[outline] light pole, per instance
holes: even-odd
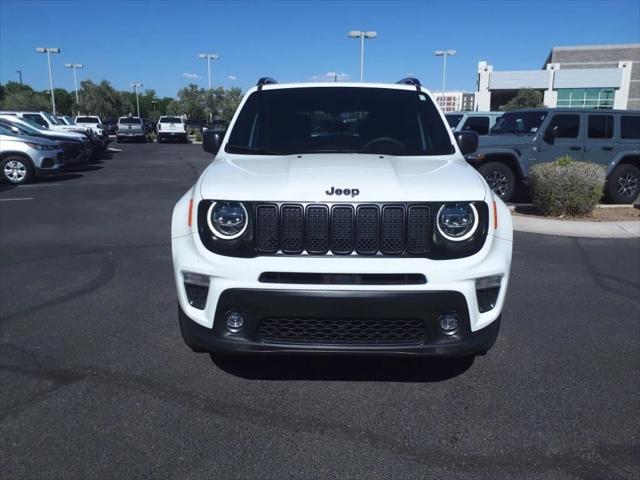
[[[360,31],[351,31],[347,33],[349,38],[359,38],[361,42],[360,57],[360,81],[363,82],[364,80],[364,39],[373,39],[377,37],[377,32],[373,31],[366,31],[368,32]]]
[[[74,64],[67,63],[66,65],[65,63],[65,68],[72,68],[73,70],[74,82],[76,97],[76,103],[79,104],[79,97],[78,90],[76,73],[76,69],[80,69],[84,68],[84,64],[78,64],[74,63]]]
[[[211,66],[211,60],[216,60],[220,59],[218,54],[201,53],[197,56],[201,59],[205,59],[207,60],[208,72],[208,90],[211,90],[212,85]]]
[[[22,72],[21,70],[17,70],[16,73],[18,73],[19,78],[19,82],[21,86],[23,85],[22,76]]]
[[[443,102],[444,100],[444,93],[446,89],[446,75],[447,57],[456,55],[456,50],[437,50],[433,52],[435,56],[443,56],[444,61],[443,66],[443,71],[442,90]]]
[[[55,101],[53,86],[53,82],[51,66],[51,59],[50,54],[52,53],[56,54],[60,53],[60,48],[44,47],[39,47],[35,49],[37,53],[46,53],[47,55],[49,76],[50,87],[52,106],[52,111],[54,115],[56,114]]]
[[[138,95],[138,88],[143,86],[143,84],[141,83],[133,83],[129,85],[132,87],[133,87],[136,97],[137,112],[137,116],[140,118],[139,98]]]

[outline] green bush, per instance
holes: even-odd
[[[603,166],[586,162],[579,162],[568,156],[563,156],[553,162],[536,165],[530,170],[530,183],[534,206],[543,214],[557,216],[580,216],[589,215],[597,205],[602,197],[605,184],[606,172]]]
[[[199,142],[202,142],[203,138],[202,132],[199,130],[198,129],[195,133],[195,140]]]

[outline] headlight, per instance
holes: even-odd
[[[441,235],[448,240],[453,241],[460,241],[465,240],[472,236],[478,225],[478,215],[475,205],[468,203],[450,203],[442,205],[437,216],[437,228]]]
[[[243,204],[238,202],[223,201],[219,201],[213,203],[209,208],[207,215],[207,219],[209,227],[214,235],[221,239],[229,240],[234,239],[242,235],[247,227],[248,221],[248,214]]]
[[[33,149],[45,151],[53,150],[57,147],[41,144],[34,143],[28,142],[24,142]]]

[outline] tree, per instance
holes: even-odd
[[[543,95],[541,91],[530,89],[521,89],[511,100],[504,105],[500,107],[500,111],[507,111],[528,108],[538,108],[543,107]]]
[[[60,115],[72,115],[74,111],[75,99],[75,91],[73,94],[64,89],[60,88],[54,88],[56,111],[56,113]]]
[[[90,114],[99,115],[105,118],[113,118],[123,114],[123,107],[120,92],[116,91],[107,80],[102,80],[98,85],[90,80],[83,80],[80,85],[79,95],[80,103],[76,109],[85,114]]]
[[[205,118],[205,104],[207,101],[207,95],[205,90],[194,84],[191,84],[179,90],[178,95],[176,100],[171,102],[168,107],[168,113],[171,115],[185,115],[191,120],[201,120]]]
[[[21,85],[16,82],[8,82],[4,87],[4,92],[1,104],[1,108],[8,110],[34,110],[38,111],[43,110],[47,111],[51,109],[50,96],[45,92],[37,92],[27,85]]]
[[[230,89],[225,91],[224,90],[218,109],[219,115],[228,123],[231,121],[242,99],[242,92],[240,88],[234,87]]]

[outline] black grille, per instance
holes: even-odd
[[[281,248],[284,253],[302,253],[304,246],[304,213],[302,205],[284,205],[281,210],[282,221],[281,230]]]
[[[334,254],[350,254],[353,250],[353,239],[354,235],[353,214],[353,208],[350,206],[335,206],[332,211],[331,249]]]
[[[275,205],[259,205],[256,210],[256,223],[257,227],[256,242],[256,247],[258,251],[266,253],[274,253],[279,249],[278,226],[278,207]]]
[[[383,253],[390,254],[398,254],[402,252],[403,248],[404,216],[404,208],[401,206],[384,206],[382,213],[382,218],[381,249]]]
[[[419,344],[425,341],[425,325],[421,319],[343,319],[311,318],[266,318],[261,320],[257,331],[260,341],[273,343],[338,344],[346,345],[355,344]]]
[[[264,254],[300,254],[304,252],[313,255],[323,255],[329,252],[340,255],[355,253],[359,255],[425,255],[430,252],[432,231],[431,224],[431,208],[426,204],[409,205],[401,204],[379,205],[360,205],[356,208],[350,205],[333,205],[313,204],[305,206],[300,204],[256,204],[256,252]]]
[[[327,253],[329,247],[328,243],[329,233],[329,211],[327,206],[323,205],[312,205],[307,208],[306,233],[306,249],[309,253],[316,254],[322,254]]]

